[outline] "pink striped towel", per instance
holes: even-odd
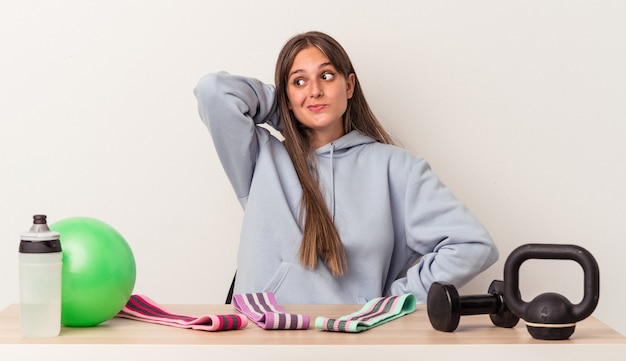
[[[237,314],[209,315],[205,315],[198,317],[193,317],[171,313],[145,295],[132,295],[127,303],[116,316],[117,317],[130,319],[182,328],[188,328],[196,330],[211,331],[220,331],[240,329],[246,327],[248,322],[246,318]]]

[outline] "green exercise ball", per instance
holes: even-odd
[[[112,318],[120,311],[129,299],[134,287],[136,276],[136,267],[132,250],[122,235],[109,225],[97,219],[85,217],[74,217],[61,220],[50,225],[51,230],[59,232],[63,257],[62,274],[62,290],[61,323],[66,326],[77,327],[95,326]]]

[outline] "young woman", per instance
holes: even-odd
[[[364,303],[375,297],[413,293],[419,302],[425,303],[429,286],[435,281],[450,282],[460,287],[496,261],[499,254],[488,233],[432,172],[427,162],[394,145],[390,136],[378,121],[367,104],[351,61],[341,45],[325,33],[310,32],[294,36],[283,47],[277,61],[274,86],[253,79],[221,72],[204,76],[195,89],[200,116],[209,129],[219,157],[244,211],[244,216],[239,249],[235,293],[273,292],[278,302],[284,304],[313,303]],[[268,126],[280,132],[285,140],[280,140],[268,130]]]

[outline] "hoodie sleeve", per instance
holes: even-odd
[[[420,303],[426,303],[428,290],[434,281],[450,282],[459,288],[493,264],[498,259],[498,251],[487,231],[469,211],[466,207],[457,200],[447,187],[441,183],[426,161],[420,160],[413,166],[408,184],[405,201],[405,234],[407,246],[421,257],[417,264],[408,269],[405,277],[397,279],[391,286],[391,293],[397,295],[412,292]]]
[[[214,145],[223,167],[237,195],[243,205],[248,195],[259,148],[259,142],[267,141],[270,132],[256,125],[267,124],[280,131],[281,127],[275,99],[275,89],[273,85],[265,84],[256,79],[233,75],[223,72],[205,75],[201,78],[194,91],[198,104],[198,109],[200,117],[211,133]]]

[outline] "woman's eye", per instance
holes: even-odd
[[[294,85],[299,86],[305,85],[303,84],[305,83],[303,79],[297,79],[294,81]]]
[[[322,79],[325,80],[332,80],[334,78],[334,74],[330,73],[326,73],[322,74]]]

